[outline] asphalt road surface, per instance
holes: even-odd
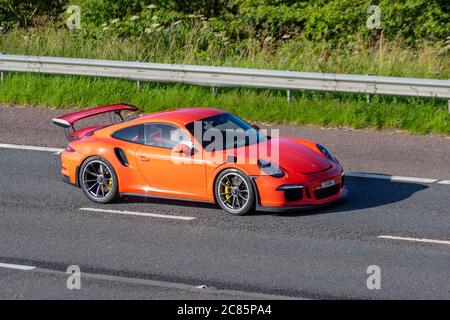
[[[109,205],[98,205],[91,202],[77,189],[61,182],[59,174],[59,155],[49,152],[0,148],[0,299],[81,298],[128,299],[243,299],[308,298],[316,299],[369,298],[450,299],[450,185],[435,183],[418,183],[360,178],[348,178],[349,198],[344,202],[322,210],[285,214],[258,213],[243,217],[231,216],[211,205],[172,201],[131,198]],[[426,141],[421,147],[411,143],[411,160],[405,157],[401,172],[381,169],[398,166],[400,162],[386,143],[383,150],[377,139],[385,133],[372,133],[375,147],[386,155],[375,162],[359,164],[363,171],[450,179],[449,164],[440,157],[423,161],[423,168],[433,167],[441,160],[442,166],[419,175],[417,162],[424,156],[413,151],[441,142],[441,153],[449,155],[448,139],[435,137],[400,136],[406,141]],[[40,128],[28,123],[16,126],[14,130],[24,132],[28,143],[40,135],[46,139],[42,145],[59,146],[57,138],[51,145],[50,127]],[[81,274],[81,289],[68,290],[66,269],[72,265],[80,266]],[[380,289],[367,288],[368,268],[375,265],[380,269]],[[17,137],[2,133],[0,143],[20,143]],[[328,130],[308,129],[311,135],[321,132],[324,140],[329,139]],[[341,146],[337,140],[335,148],[345,150],[350,143],[347,139]],[[11,123],[3,118],[0,122],[0,133]],[[340,135],[352,134],[336,130]],[[362,136],[358,131],[353,137]],[[285,127],[287,131],[296,129]]]

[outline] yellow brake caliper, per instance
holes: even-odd
[[[227,201],[228,203],[228,201],[231,197],[231,195],[229,186],[229,182],[228,179],[225,185],[226,203]]]
[[[108,180],[108,191],[111,190],[112,186],[112,178]]]

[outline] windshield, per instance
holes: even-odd
[[[221,150],[241,147],[265,141],[269,139],[243,120],[229,113],[225,113],[189,123],[186,127],[191,133],[202,145],[206,151]]]

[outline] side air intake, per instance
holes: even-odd
[[[129,165],[125,152],[120,148],[115,148],[114,151],[116,156],[119,161],[123,166],[127,166]]]

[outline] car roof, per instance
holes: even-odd
[[[176,122],[186,124],[216,115],[225,113],[227,112],[219,109],[211,108],[181,108],[177,109],[159,112],[141,116],[132,121],[144,122],[148,120],[155,121],[165,121]]]

